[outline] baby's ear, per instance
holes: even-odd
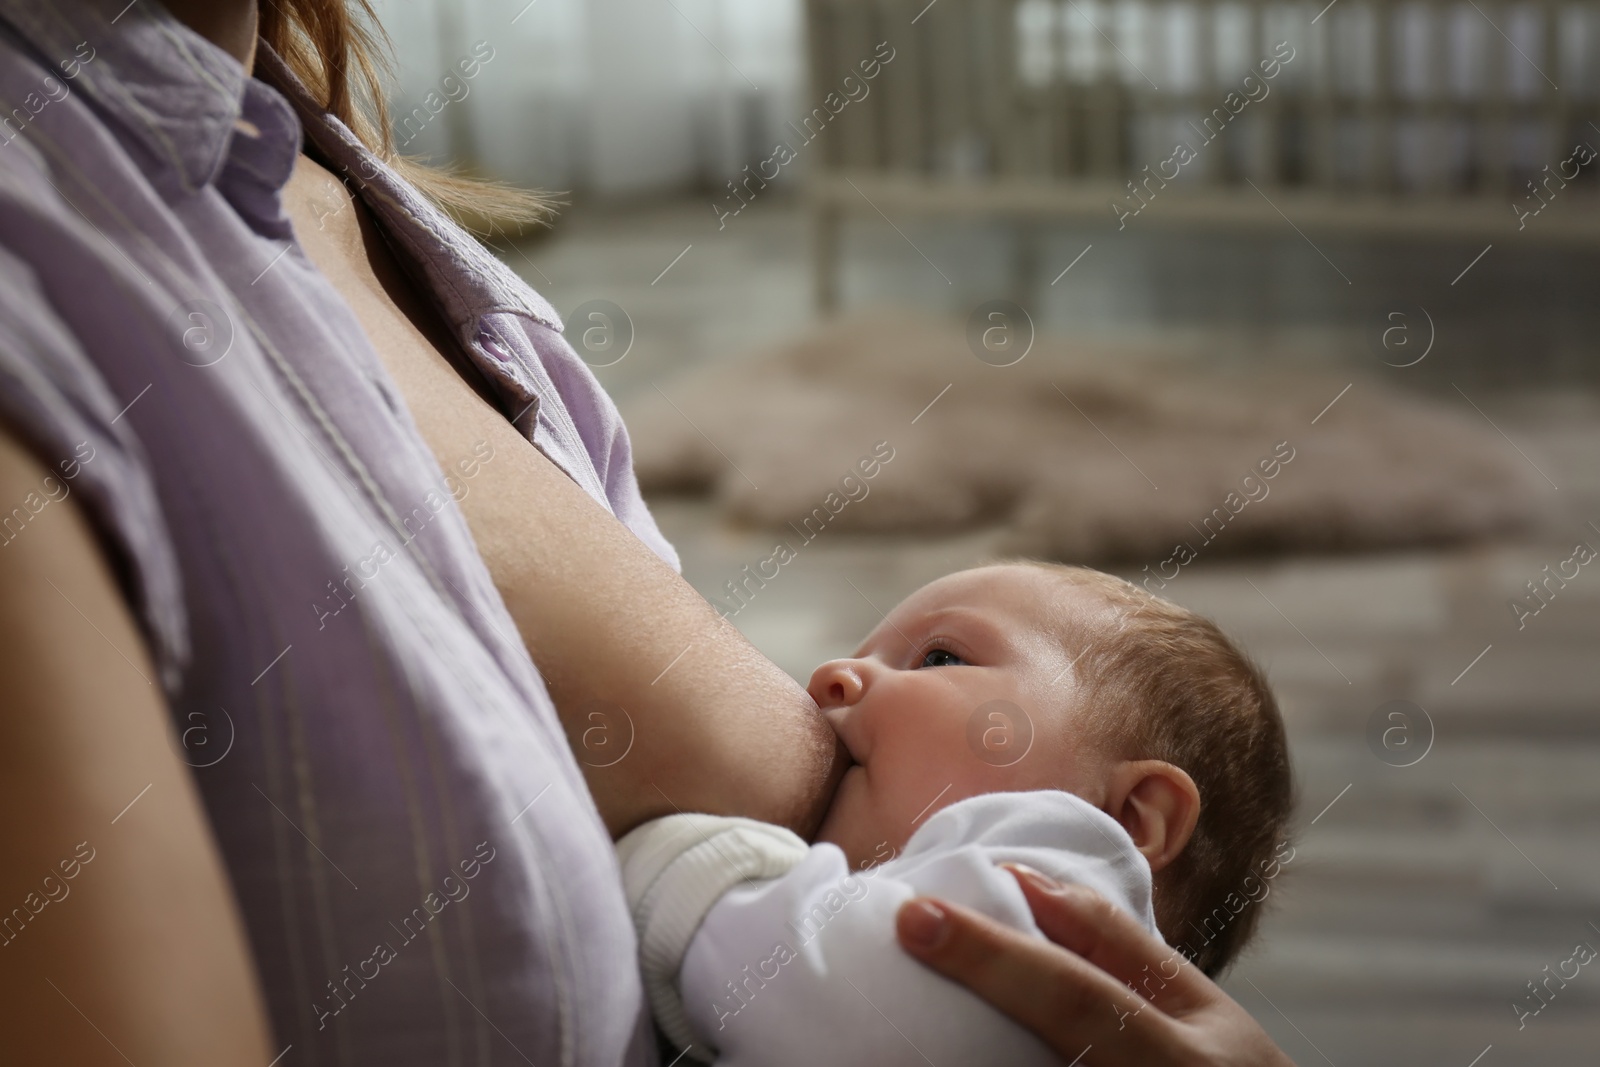
[[[1106,809],[1126,830],[1149,863],[1154,875],[1177,858],[1190,839],[1199,818],[1200,800],[1196,785],[1187,773],[1173,764],[1159,760],[1124,761],[1113,769],[1108,785]]]

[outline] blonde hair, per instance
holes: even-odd
[[[1293,802],[1292,774],[1282,715],[1262,670],[1209,620],[1122,579],[1091,568],[1012,557],[994,563],[1037,568],[1100,593],[1118,612],[1121,627],[1111,640],[1087,627],[1064,636],[1085,689],[1095,734],[1127,759],[1161,759],[1185,770],[1196,783],[1202,808],[1194,833],[1178,857],[1155,876],[1155,913],[1163,937],[1213,978],[1231,964],[1254,933],[1263,911],[1249,889],[1250,881],[1272,880],[1281,864],[1273,858],[1285,841]]]
[[[390,72],[392,45],[368,0],[275,0],[260,6],[258,33],[331,113],[342,121],[375,153],[428,198],[467,227],[482,232],[496,228],[515,230],[531,225],[548,224],[559,204],[545,194],[463,174],[455,168],[433,166],[400,154],[394,145],[381,75]]]

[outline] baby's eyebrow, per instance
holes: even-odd
[[[914,647],[918,640],[906,631],[926,631],[940,626],[948,620],[959,622],[964,628],[975,629],[986,638],[1004,643],[1007,638],[1006,628],[981,611],[966,606],[951,606],[924,611],[910,620],[903,626],[895,624],[888,615],[857,649],[853,658],[860,658],[872,652],[875,636],[881,642],[888,633]]]
[[[875,636],[880,639],[884,636],[882,628],[887,626],[888,632],[893,634],[896,638],[902,639],[909,645],[915,645],[915,639],[911,637],[899,626],[889,620],[889,616],[885,616],[883,620],[858,647],[852,658],[861,658],[871,652]],[[927,617],[924,615],[912,621],[917,625],[910,626],[913,630],[918,629],[920,625],[925,623]]]
[[[855,660],[872,653],[875,643],[882,643],[883,633],[876,627],[856,649]],[[888,621],[888,616],[883,616],[883,621],[877,626],[887,625],[895,637],[905,641],[909,645],[915,645],[916,641],[912,638],[908,637],[906,632],[892,622]]]
[[[1007,629],[987,613],[968,607],[949,607],[943,608],[924,616],[921,621],[926,625],[930,623],[935,626],[944,625],[947,621],[957,623],[970,630],[975,630],[988,637],[1004,637]]]

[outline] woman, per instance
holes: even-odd
[[[0,507],[1,758],[0,907],[1,1032],[18,1063],[649,1063],[654,1054],[609,840],[647,818],[679,809],[746,814],[811,832],[843,767],[836,743],[802,690],[755,651],[688,586],[637,492],[626,436],[608,399],[562,338],[550,307],[448,220],[430,199],[529,212],[530,202],[403,164],[352,101],[363,83],[377,97],[369,42],[340,0],[134,2],[0,3]]]

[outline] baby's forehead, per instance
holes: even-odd
[[[1115,625],[1118,612],[1105,591],[1092,581],[1067,572],[1022,564],[1002,564],[956,572],[929,583],[906,598],[895,611],[917,616],[960,610],[980,613],[995,625],[1003,628],[1037,630],[1059,635],[1071,631]]]

